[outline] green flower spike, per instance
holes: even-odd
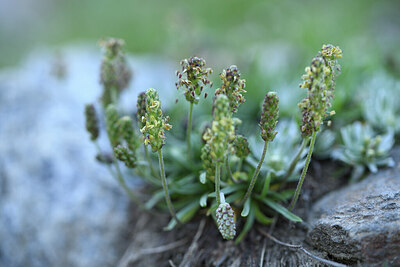
[[[161,104],[157,93],[155,89],[149,88],[146,93],[146,113],[144,117],[142,117],[142,121],[144,125],[140,131],[146,136],[144,141],[146,145],[150,145],[152,147],[152,151],[156,152],[160,150],[164,144],[165,136],[164,130],[169,130],[173,127],[168,123],[170,117],[163,117],[161,109]]]
[[[146,94],[145,92],[141,92],[138,96],[137,101],[137,115],[136,113],[138,123],[140,128],[143,128],[145,125],[142,120],[143,117],[145,117],[146,111]]]
[[[277,133],[275,130],[276,125],[278,121],[279,114],[279,110],[278,106],[279,102],[279,98],[275,92],[270,92],[266,94],[262,108],[262,112],[260,122],[261,132],[261,136],[264,141],[264,146],[263,150],[262,155],[255,171],[252,178],[248,189],[241,203],[245,203],[248,198],[249,198],[254,187],[262,165],[264,161],[268,146],[268,142],[272,142],[275,137]]]
[[[146,113],[142,120],[146,125],[140,130],[145,136],[144,144],[152,146],[152,152],[158,152],[159,164],[162,184],[167,205],[170,213],[177,223],[180,223],[180,220],[178,219],[169,194],[168,185],[166,178],[164,166],[164,162],[162,153],[162,149],[166,137],[165,136],[164,130],[169,130],[173,127],[168,124],[169,117],[164,118],[161,109],[161,104],[157,93],[155,89],[150,88],[146,92]]]
[[[101,163],[103,164],[110,165],[114,163],[114,159],[112,155],[113,154],[99,153],[96,156],[96,160]]]
[[[302,120],[301,131],[303,137],[308,137],[312,135],[312,133],[319,131],[324,119],[329,115],[333,115],[329,110],[334,94],[335,80],[340,72],[340,66],[336,60],[342,57],[342,52],[340,48],[330,45],[323,45],[322,49],[312,61],[310,66],[305,68],[306,74],[302,76],[303,82],[300,87],[308,90],[307,96],[299,103],[299,107],[301,110],[303,119]]]
[[[206,62],[203,58],[195,57],[190,57],[192,58],[185,59],[181,61],[182,71],[177,71],[176,74],[178,77],[178,81],[176,84],[177,89],[185,86],[185,94],[186,100],[192,103],[197,104],[199,101],[199,97],[203,90],[204,86],[208,85],[212,86],[212,82],[208,81],[208,77],[212,72],[212,68],[205,68]]]
[[[300,129],[303,137],[307,138],[306,143],[311,136],[310,145],[305,164],[294,195],[288,210],[293,209],[297,201],[306,175],[313,151],[317,133],[319,132],[324,119],[328,116],[334,114],[334,111],[329,111],[334,94],[335,80],[340,72],[340,66],[336,60],[342,57],[342,50],[338,47],[331,45],[323,45],[321,50],[313,59],[310,66],[305,68],[306,74],[302,76],[303,82],[299,87],[307,89],[307,95],[299,104],[302,114],[302,123]]]
[[[217,201],[218,204],[221,204],[220,191],[220,180],[221,164],[224,163],[226,158],[228,154],[232,149],[232,143],[235,137],[234,123],[232,119],[231,114],[228,98],[224,95],[217,95],[215,99],[213,109],[214,117],[211,129],[207,129],[203,137],[209,146],[210,152],[210,156],[212,160],[215,165],[215,189]]]
[[[124,139],[130,134],[124,133],[126,132],[121,133],[121,120],[118,119],[119,115],[115,105],[113,104],[109,104],[106,109],[105,114],[106,129],[110,143],[113,149],[115,157],[125,162],[126,166],[133,166],[134,156],[130,155],[131,152],[127,153],[123,157],[123,147],[120,145],[123,137]],[[113,159],[114,166],[116,170],[115,177],[110,166],[110,171],[116,179],[120,185],[126,192],[133,201],[140,206],[142,206],[141,202],[133,192],[127,185],[121,172],[117,161]],[[122,117],[122,124],[126,124],[123,126],[127,128],[126,123],[127,122],[131,123],[131,119],[127,120]],[[99,161],[102,158],[98,158]]]
[[[199,98],[203,90],[204,86],[208,85],[212,86],[212,82],[210,82],[207,78],[212,72],[212,68],[205,68],[206,63],[204,59],[196,57],[191,57],[191,58],[182,60],[181,63],[182,68],[182,72],[177,71],[176,74],[178,77],[178,82],[176,82],[176,86],[179,91],[179,87],[185,87],[185,94],[186,99],[190,104],[188,119],[186,139],[187,141],[187,145],[188,157],[191,158],[191,135],[192,121],[193,105],[199,103]]]
[[[279,113],[279,109],[278,105],[279,103],[279,99],[276,92],[270,92],[266,94],[262,108],[262,112],[260,122],[261,132],[261,136],[264,141],[269,142],[273,141],[277,133],[278,132],[274,130],[278,122]]]
[[[134,152],[139,145],[137,136],[136,135],[133,127],[133,123],[132,119],[128,116],[124,116],[118,120],[118,127],[120,132],[119,136],[123,138],[124,138],[129,149],[133,152]]]
[[[231,149],[231,144],[235,137],[234,123],[231,115],[228,98],[224,95],[218,95],[215,99],[213,108],[214,118],[211,129],[207,129],[206,133],[204,134],[203,138],[210,146],[210,154],[214,162],[223,163],[228,153]]]
[[[107,106],[105,114],[106,128],[110,142],[113,148],[119,145],[120,143],[120,133],[118,121],[118,116],[119,118],[118,112],[115,106],[116,105],[111,104]]]
[[[126,147],[119,145],[118,146],[114,148],[115,157],[119,160],[125,163],[126,167],[131,168],[135,168],[136,166],[136,157],[134,153],[129,149]]]
[[[230,240],[234,238],[236,234],[236,228],[234,220],[234,212],[229,203],[224,202],[219,205],[216,211],[216,213],[218,228],[220,232],[224,239]]]
[[[206,171],[206,177],[211,180],[214,180],[215,170],[215,165],[211,157],[211,151],[210,146],[207,142],[203,147],[201,151],[201,157],[203,169]]]
[[[143,122],[143,118],[145,118],[146,114],[146,94],[145,92],[141,92],[138,96],[137,101],[137,111],[136,116],[139,127],[141,130],[146,124],[144,120]],[[157,175],[155,169],[154,169],[152,161],[147,148],[146,144],[144,144],[144,150],[146,159],[149,165],[150,170],[152,175],[156,177],[157,177]],[[138,139],[138,142],[143,142],[144,140],[144,135]]]
[[[116,104],[118,100],[120,92],[127,88],[132,76],[131,71],[126,62],[125,56],[122,51],[122,47],[124,46],[124,42],[125,41],[113,38],[108,39],[100,41],[100,44],[105,50],[103,58],[101,65],[100,81],[103,86],[103,93],[102,97],[103,107],[107,107],[110,103]]]
[[[90,138],[92,141],[96,141],[99,135],[99,123],[95,108],[93,104],[87,104],[85,107],[86,127],[87,131],[90,135]]]
[[[247,157],[250,153],[249,144],[247,140],[244,136],[240,135],[237,135],[235,139],[233,144],[234,148],[235,155],[241,159],[243,159]]]
[[[238,69],[234,64],[228,68],[223,70],[223,71],[220,75],[222,82],[221,88],[217,89],[215,92],[215,96],[222,94],[226,95],[228,97],[230,104],[231,112],[236,112],[240,104],[245,102],[245,99],[242,93],[246,93],[245,86],[245,80],[240,78],[240,73]]]

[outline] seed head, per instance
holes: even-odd
[[[138,96],[137,103],[137,121],[139,125],[140,128],[143,128],[145,124],[143,123],[142,118],[145,116],[146,112],[146,94],[145,92],[141,92]]]
[[[278,121],[279,113],[279,98],[275,92],[268,92],[265,97],[262,108],[262,112],[260,122],[261,132],[261,136],[264,141],[269,142],[273,141],[277,133],[275,130]]]
[[[226,95],[228,97],[230,104],[231,112],[236,112],[240,104],[245,102],[245,99],[242,93],[246,93],[245,86],[245,80],[240,79],[240,72],[237,67],[238,66],[233,65],[228,68],[223,70],[223,71],[220,75],[222,82],[221,88],[217,89],[215,93],[215,96],[222,94]]]
[[[300,87],[308,90],[307,95],[299,104],[302,114],[302,120],[301,131],[303,137],[309,136],[314,132],[319,131],[324,119],[332,113],[328,110],[331,106],[331,102],[334,96],[334,90],[336,78],[340,72],[340,66],[336,60],[342,57],[342,51],[339,47],[331,45],[323,45],[322,49],[312,61],[310,66],[305,69],[306,74],[302,76],[303,82]]]
[[[105,49],[103,59],[101,64],[101,68],[100,81],[103,86],[103,90],[102,101],[105,108],[111,103],[115,104],[119,97],[120,92],[127,88],[132,76],[131,70],[127,64],[125,57],[122,51],[122,47],[124,46],[124,42],[125,41],[113,38],[108,38],[110,39],[100,41],[100,45]]]
[[[135,168],[136,166],[136,157],[133,151],[124,146],[118,145],[118,146],[114,148],[115,157],[119,160],[125,163],[126,167],[131,168]]]
[[[250,153],[249,145],[247,140],[244,136],[240,135],[236,135],[233,145],[234,147],[234,151],[236,156],[242,159],[246,158]]]
[[[213,162],[211,155],[211,149],[209,144],[207,142],[202,148],[201,153],[201,157],[203,169],[206,171],[206,177],[209,179],[214,180],[215,176],[215,165]]]
[[[99,135],[99,123],[97,115],[95,108],[93,104],[87,104],[85,107],[86,127],[87,132],[90,134],[90,139],[93,141],[97,140],[97,139]]]
[[[111,104],[109,104],[106,109],[105,116],[106,126],[106,130],[112,147],[115,147],[120,144],[120,134],[118,120],[119,115],[115,105]]]
[[[185,59],[181,61],[182,71],[177,71],[176,74],[178,77],[178,81],[176,84],[177,89],[185,86],[185,94],[186,100],[192,103],[197,104],[202,91],[206,85],[210,84],[211,87],[213,83],[208,80],[208,76],[212,73],[212,68],[205,68],[206,62],[203,58],[195,57],[190,57],[192,58]]]
[[[168,123],[170,117],[163,117],[161,106],[158,95],[155,89],[149,88],[146,93],[146,112],[144,117],[142,117],[142,121],[144,125],[140,131],[145,135],[145,145],[149,144],[152,148],[152,151],[155,152],[160,150],[164,144],[165,136],[164,130],[169,130],[173,127]]]
[[[226,156],[231,149],[231,144],[235,137],[234,123],[232,119],[229,104],[228,98],[224,95],[217,95],[214,102],[213,112],[214,117],[211,128],[207,130],[203,136],[203,139],[209,144],[210,148],[210,155],[215,162],[223,162]]]
[[[138,138],[135,133],[133,126],[133,122],[131,118],[128,116],[124,116],[118,120],[119,136],[123,138],[125,140],[128,147],[131,151],[135,151],[138,146],[139,146],[138,142]]]
[[[218,207],[216,211],[216,213],[218,228],[220,232],[224,239],[230,240],[234,238],[236,234],[234,218],[234,212],[229,203],[224,202],[226,203],[221,203]]]
[[[113,155],[108,153],[98,153],[96,156],[96,160],[101,163],[109,165],[111,165],[114,161]]]

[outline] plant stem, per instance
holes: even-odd
[[[157,177],[157,174],[153,166],[148,150],[146,145],[144,145],[145,156],[147,161],[148,161],[149,166],[151,174],[152,175],[155,177]]]
[[[268,142],[266,142],[265,141],[263,150],[262,155],[255,171],[251,180],[250,185],[244,197],[241,202],[244,203],[245,203],[247,199],[251,194],[252,191],[254,187],[259,173],[262,165],[264,161],[265,156],[267,151]]]
[[[229,178],[233,180],[234,180],[230,167],[229,162],[229,158],[227,155],[226,160],[225,162],[228,175],[228,179]]]
[[[310,139],[311,138],[307,137],[305,138],[304,138],[300,148],[295,156],[292,160],[290,165],[285,175],[282,179],[280,189],[285,184],[287,180],[292,174],[299,160],[304,149],[308,143]]]
[[[165,198],[167,203],[168,208],[172,216],[176,221],[179,225],[181,223],[179,219],[177,218],[174,207],[173,206],[170,197],[168,189],[168,186],[165,174],[164,166],[164,162],[163,158],[162,151],[161,149],[158,150],[159,164],[161,177],[163,189],[164,189]]]
[[[240,159],[238,163],[236,171],[239,172],[241,171],[242,164],[243,162],[243,158],[240,158]]]
[[[219,163],[216,163],[215,178],[215,188],[216,198],[218,206],[221,204],[220,187],[220,180],[221,168]]]
[[[311,142],[307,156],[304,168],[303,169],[299,182],[298,182],[294,197],[293,198],[289,207],[289,210],[292,211],[297,201],[300,194],[301,188],[305,178],[311,158],[313,151],[316,138],[317,132],[313,132]]]
[[[187,138],[187,147],[188,157],[191,158],[191,135],[192,121],[193,103],[194,102],[190,102],[190,106],[189,113],[187,129],[186,140]]]
[[[117,170],[117,174],[116,176],[117,180],[120,185],[125,191],[131,199],[133,201],[142,209],[144,210],[145,209],[143,205],[136,195],[133,192],[127,185],[120,170],[119,166],[117,161],[114,161],[115,169]]]

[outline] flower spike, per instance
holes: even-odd
[[[154,153],[160,150],[164,144],[165,136],[164,130],[169,130],[173,127],[168,123],[170,117],[164,117],[161,110],[161,104],[157,93],[155,89],[149,88],[146,93],[146,114],[142,117],[142,121],[144,125],[140,131],[145,135],[145,144],[151,146]]]
[[[203,58],[195,57],[190,57],[192,58],[185,59],[181,61],[182,71],[177,71],[176,74],[178,77],[178,82],[175,83],[178,90],[181,87],[185,87],[185,94],[186,100],[192,103],[196,104],[199,102],[199,98],[205,86],[209,84],[212,86],[212,82],[208,81],[208,77],[212,72],[212,68],[205,68],[206,62]]]
[[[323,45],[322,49],[312,61],[310,66],[305,69],[306,74],[302,76],[303,82],[299,86],[308,90],[308,94],[299,104],[302,114],[302,121],[301,130],[303,138],[311,136],[313,132],[318,132],[325,118],[333,113],[329,111],[334,94],[335,80],[340,71],[340,66],[336,60],[342,57],[342,51],[339,47],[331,45]]]
[[[262,112],[260,122],[261,132],[261,136],[263,140],[267,142],[269,141],[273,141],[277,133],[278,132],[274,130],[278,122],[279,113],[279,109],[278,105],[279,103],[279,99],[276,93],[274,92],[270,92],[266,94],[262,108]]]
[[[216,213],[218,228],[220,232],[224,239],[230,240],[234,238],[236,234],[236,228],[234,220],[234,212],[231,206],[226,202],[224,202],[219,205],[216,211]]]
[[[215,96],[222,94],[226,95],[228,97],[230,104],[231,112],[236,112],[239,105],[245,102],[245,99],[242,93],[246,93],[245,86],[245,80],[240,78],[240,72],[235,64],[224,70],[220,75],[222,82],[221,88],[217,89],[215,93]]]
[[[105,50],[103,58],[101,65],[100,81],[103,86],[103,93],[102,97],[103,107],[106,108],[110,103],[116,104],[118,100],[120,94],[123,90],[127,88],[132,76],[131,70],[127,64],[126,59],[122,51],[122,47],[124,46],[124,42],[125,41],[113,38],[108,39],[100,41],[100,44]]]
[[[99,135],[99,123],[95,108],[93,104],[87,104],[85,107],[86,127],[87,131],[90,135],[90,139],[93,141],[97,140],[97,139]]]

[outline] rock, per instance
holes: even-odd
[[[352,263],[360,262],[380,266],[386,262],[391,266],[400,266],[400,148],[395,148],[392,154],[397,164],[394,168],[382,170],[376,174],[371,174],[364,180],[358,183],[330,193],[317,202],[313,207],[310,220],[311,226],[307,240],[317,248],[326,252],[334,258],[343,262]]]
[[[55,77],[52,63],[54,59],[52,53],[45,52],[36,53],[18,68],[0,71],[0,266],[114,266],[126,248],[129,214],[128,209],[129,199],[109,174],[106,169],[94,160],[96,150],[84,128],[83,108],[85,103],[96,101],[101,93],[99,78],[100,50],[94,46],[90,49],[75,46],[61,50],[61,62],[56,63],[65,72],[60,76]],[[169,64],[153,58],[142,57],[129,60],[136,77],[132,86],[137,89],[126,92],[129,102],[124,102],[124,106],[131,109],[135,106],[134,97],[139,91],[151,86],[174,87],[173,71]],[[106,142],[103,132],[102,146],[106,148]],[[157,81],[154,81],[153,71],[157,72]],[[167,75],[169,69],[171,76]]]

